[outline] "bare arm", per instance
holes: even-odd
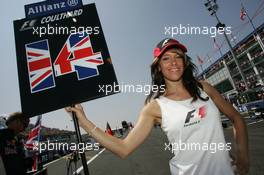
[[[139,118],[135,126],[130,132],[126,138],[122,140],[110,135],[105,133],[105,132],[98,128],[97,128],[91,133],[93,138],[102,145],[109,150],[120,157],[123,158],[127,157],[130,153],[134,151],[147,137],[150,133],[155,121],[155,117],[156,113],[159,109],[158,103],[154,101],[144,106],[139,116]],[[76,112],[77,117],[79,121],[81,127],[88,133],[95,128],[95,126],[92,122],[87,119],[85,114],[81,105],[77,104],[73,109],[69,107],[65,109],[69,112],[73,111]]]
[[[244,121],[241,116],[234,108],[231,104],[226,101],[216,89],[209,84],[205,82],[201,82],[203,86],[205,91],[210,97],[221,112],[225,114],[233,123],[234,127],[234,136],[236,140],[237,146],[237,162],[236,163],[240,172],[242,173],[246,173],[248,171],[249,167],[249,163],[248,144],[248,138],[246,126]]]

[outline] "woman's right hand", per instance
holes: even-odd
[[[81,104],[75,104],[74,107],[67,107],[65,108],[66,112],[68,112],[71,117],[73,115],[70,113],[75,112],[78,119],[80,125],[81,125],[83,121],[87,120],[85,113]]]

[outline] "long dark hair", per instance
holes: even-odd
[[[196,65],[191,62],[191,58],[188,55],[176,52],[180,55],[181,55],[184,60],[184,64],[185,68],[182,78],[183,84],[186,89],[192,97],[193,97],[192,102],[196,101],[199,97],[202,101],[206,101],[210,98],[208,97],[205,98],[201,97],[201,93],[199,88],[203,89],[203,87],[201,83],[194,77],[194,73],[197,73],[197,69]],[[162,73],[159,69],[159,66],[160,58],[156,58],[158,59],[152,63],[151,66],[151,70],[152,86],[154,86],[158,87],[158,90],[154,92],[152,87],[150,93],[147,97],[145,101],[145,105],[153,99],[159,98],[160,96],[164,94],[164,87],[166,90],[166,86],[164,78]]]

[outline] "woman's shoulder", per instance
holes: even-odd
[[[160,107],[157,101],[158,100],[151,100],[151,101],[144,105],[143,110],[141,110],[145,113],[146,113],[151,116],[156,117],[161,117],[161,112]]]
[[[213,97],[215,89],[211,84],[206,81],[202,80],[203,81],[199,81],[199,84],[200,82],[203,88],[203,90],[208,96]]]

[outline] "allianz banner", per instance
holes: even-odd
[[[114,70],[96,9],[95,4],[91,4],[75,10],[29,19],[23,19],[14,21],[14,27],[17,58],[17,63],[22,111],[22,112],[31,117],[68,106],[77,103],[102,97],[116,93],[118,91],[105,92],[101,87],[117,84],[117,81]]]
[[[54,13],[57,13],[74,9],[79,8],[80,8],[84,5],[82,5],[82,0],[45,0],[47,1],[43,1],[31,4],[28,4],[24,6],[26,18],[30,18],[47,15]]]

